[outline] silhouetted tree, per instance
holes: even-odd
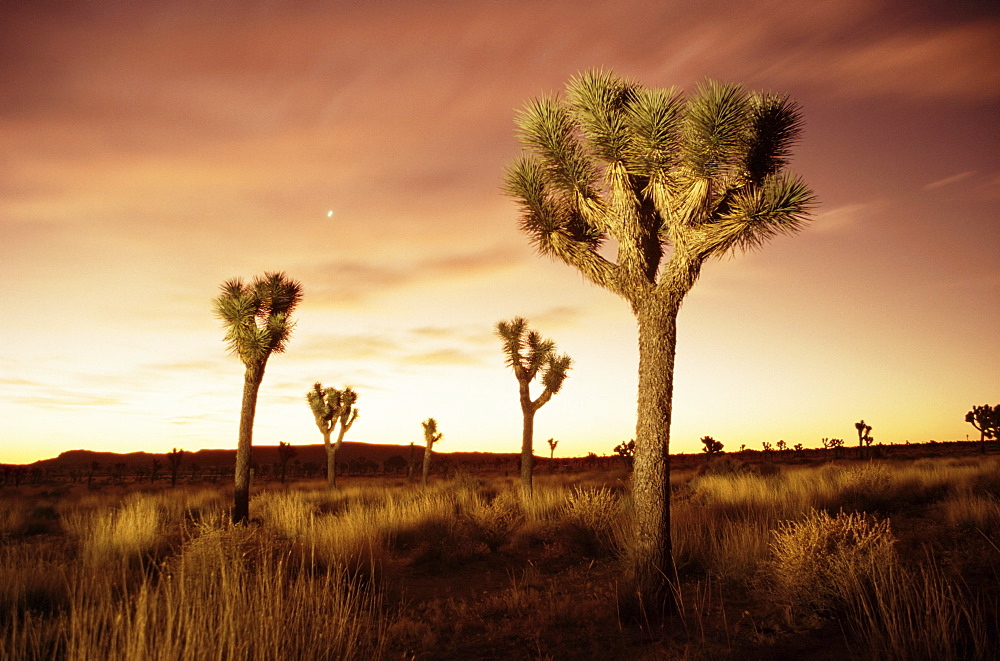
[[[294,325],[290,314],[302,299],[302,288],[300,283],[279,272],[268,272],[246,285],[239,277],[226,281],[221,287],[221,293],[214,301],[215,314],[223,321],[226,332],[225,339],[231,353],[236,354],[245,365],[245,372],[234,480],[235,487],[233,517],[233,523],[246,523],[249,515],[249,490],[251,477],[253,425],[258,394],[268,360],[271,355],[285,350]]]
[[[634,438],[626,442],[624,441],[615,447],[613,451],[620,457],[625,464],[627,469],[631,471],[633,468],[634,457],[636,444]]]
[[[171,474],[171,486],[176,486],[179,471],[184,451],[173,448],[171,452],[167,454],[168,463]]]
[[[556,257],[580,270],[586,278],[626,299],[637,320],[639,332],[639,384],[633,488],[635,543],[629,570],[639,600],[652,605],[665,594],[673,566],[670,539],[669,441],[676,342],[676,317],[707,259],[761,246],[776,235],[794,233],[803,226],[815,197],[803,180],[784,170],[802,126],[800,108],[785,96],[748,92],[742,86],[705,81],[686,99],[676,90],[650,89],[603,71],[585,73],[568,81],[566,99],[550,95],[530,102],[517,118],[521,141],[528,152],[506,172],[506,191],[521,204],[520,226],[540,253]],[[617,245],[617,260],[607,259],[599,250],[609,235]]]
[[[350,387],[340,390],[333,388],[324,388],[318,381],[307,394],[307,400],[313,413],[316,424],[322,434],[327,458],[327,472],[328,488],[336,489],[336,454],[342,445],[344,436],[351,427],[358,416],[358,409],[354,408],[357,398],[356,392]],[[340,426],[336,443],[331,443],[331,435],[338,422]]]
[[[869,433],[873,428],[862,420],[854,425],[858,433],[859,443],[859,457],[864,459],[865,453],[865,444],[870,445],[873,440]]]
[[[437,424],[435,418],[429,418],[422,423],[426,447],[424,451],[422,475],[422,485],[426,487],[430,468],[432,449],[433,445],[441,439],[443,434],[437,431]]]
[[[521,489],[531,494],[534,461],[533,450],[533,423],[535,413],[560,390],[572,362],[568,355],[557,355],[555,342],[541,337],[539,333],[528,328],[526,320],[519,316],[510,321],[499,321],[496,326],[496,332],[502,341],[507,365],[512,368],[519,385],[519,399],[523,418],[521,456]],[[530,383],[540,374],[544,390],[534,401],[530,398]]]
[[[387,474],[391,473],[396,474],[400,474],[406,471],[408,464],[406,459],[400,455],[396,454],[386,458],[383,462],[383,471]]]
[[[278,450],[280,470],[280,480],[283,485],[285,482],[288,463],[297,455],[297,451],[290,443],[283,441],[279,442]]]
[[[709,460],[715,454],[722,453],[724,445],[710,436],[706,436],[699,439],[703,445],[702,451],[707,454],[706,456]]]
[[[415,442],[411,440],[409,448],[407,464],[407,479],[412,481],[415,459]]]
[[[554,453],[559,442],[559,441],[553,438],[550,438],[546,441],[550,448],[550,460],[554,460]]]
[[[993,406],[989,405],[982,405],[976,406],[965,415],[965,421],[973,425],[981,433],[980,444],[980,452],[986,454],[986,444],[985,442],[987,438],[1000,440],[1000,405]]]
[[[96,461],[92,461],[88,475],[87,482],[88,488],[92,487],[92,484],[94,476],[100,467],[100,463]]]

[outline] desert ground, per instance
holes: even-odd
[[[851,453],[739,453],[679,458],[672,473],[674,576],[661,614],[630,610],[620,561],[630,553],[629,473],[623,461],[539,463],[533,496],[521,495],[515,471],[447,462],[426,488],[402,474],[343,475],[332,492],[321,477],[255,478],[249,526],[231,525],[232,483],[208,470],[151,476],[47,472],[0,486],[0,659],[844,659],[996,659],[1000,586],[1000,455],[977,453],[975,444],[938,444],[861,459]]]

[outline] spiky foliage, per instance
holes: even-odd
[[[550,460],[554,460],[554,453],[559,442],[559,441],[553,438],[550,438],[546,441],[550,448]]]
[[[965,415],[965,421],[973,425],[981,433],[980,444],[980,451],[985,454],[986,450],[986,446],[985,442],[987,438],[1000,440],[1000,405],[977,405]]]
[[[706,436],[699,439],[703,445],[702,451],[710,458],[715,454],[722,453],[724,445],[710,436]]]
[[[861,420],[854,425],[858,433],[859,443],[859,457],[863,458],[865,451],[864,449],[866,445],[870,446],[873,441],[873,437],[870,436],[870,434],[872,427],[866,424],[864,420]]]
[[[283,441],[279,442],[278,450],[280,470],[280,479],[281,483],[285,483],[288,462],[292,460],[297,454],[297,450],[290,443]]]
[[[291,314],[302,298],[302,285],[280,272],[268,272],[245,284],[239,277],[226,281],[221,287],[221,293],[213,302],[216,316],[222,320],[225,328],[225,340],[231,352],[239,357],[245,366],[245,373],[235,473],[235,500],[233,512],[233,523],[245,523],[249,515],[249,491],[252,460],[252,433],[257,397],[268,359],[272,354],[284,352],[294,327]]]
[[[422,485],[426,487],[430,468],[431,458],[433,445],[442,439],[443,434],[437,431],[437,423],[435,419],[431,417],[421,423],[423,428],[425,443],[425,447],[423,459],[422,478]]]
[[[358,415],[358,409],[354,407],[357,400],[357,393],[350,387],[340,390],[333,388],[324,388],[321,382],[317,382],[307,394],[306,398],[314,417],[317,426],[322,434],[327,457],[327,470],[328,488],[336,489],[336,454],[342,445],[345,434],[352,426]],[[336,442],[331,443],[331,435],[339,422],[339,430]]]
[[[580,270],[592,282],[621,296],[630,304],[639,324],[640,365],[634,487],[636,551],[630,563],[638,597],[649,604],[660,600],[672,565],[669,531],[669,442],[677,314],[684,297],[694,284],[706,259],[758,247],[773,237],[798,231],[806,221],[815,196],[802,180],[784,169],[803,126],[800,108],[785,96],[747,91],[741,86],[706,80],[687,97],[674,89],[650,89],[600,69],[571,78],[564,97],[547,96],[529,102],[515,120],[526,152],[506,170],[505,191],[520,204],[520,228],[541,254],[552,256]],[[599,250],[609,238],[617,244],[617,259],[609,259]]]
[[[519,385],[519,399],[523,417],[521,459],[521,487],[527,493],[531,494],[534,461],[533,450],[533,423],[535,413],[560,390],[572,363],[570,356],[557,354],[554,341],[544,338],[536,331],[529,329],[527,322],[523,317],[516,317],[510,321],[499,321],[496,326],[496,333],[502,342],[507,366],[512,368]],[[540,375],[544,390],[534,401],[530,393],[530,383]]]

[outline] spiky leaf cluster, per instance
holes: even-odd
[[[283,272],[268,272],[261,276],[256,276],[251,283],[245,283],[239,278],[228,280],[221,287],[221,293],[213,302],[216,315],[224,322],[226,333],[224,338],[231,352],[237,355],[247,367],[260,367],[272,353],[280,353],[284,351],[294,327],[290,314],[302,299],[302,287],[299,282],[289,278]]]
[[[526,319],[516,316],[512,321],[499,321],[496,326],[496,333],[502,342],[506,365],[512,368],[518,381],[522,383],[531,383],[540,373],[544,391],[537,401],[542,405],[553,395],[558,393],[572,365],[572,360],[567,354],[557,354],[555,342],[550,339],[543,338],[537,331],[529,330]]]
[[[306,398],[318,427],[323,434],[329,434],[339,421],[345,432],[351,426],[358,415],[358,411],[354,406],[357,401],[357,393],[349,386],[341,390],[331,387],[324,388],[322,383],[317,382],[307,394]]]
[[[635,303],[659,284],[676,289],[675,279],[696,277],[702,260],[731,251],[753,249],[777,234],[800,230],[814,201],[813,193],[800,178],[784,170],[803,123],[799,107],[785,96],[749,92],[741,86],[706,80],[687,98],[675,89],[646,89],[638,83],[598,69],[570,79],[565,97],[548,96],[531,101],[515,118],[525,153],[506,170],[505,191],[521,205],[520,226],[541,253],[555,256],[580,269],[591,280]],[[617,261],[608,260],[597,251],[608,237],[618,242]],[[669,251],[669,265],[660,264]]]
[[[977,405],[965,415],[965,421],[971,424],[983,434],[984,438],[993,439],[1000,439],[1000,405]]]
[[[428,448],[432,447],[434,443],[438,442],[442,438],[443,434],[437,431],[437,421],[433,418],[429,418],[421,423],[424,431],[425,442]]]

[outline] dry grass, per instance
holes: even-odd
[[[680,619],[662,629],[621,619],[618,613],[619,559],[630,554],[631,502],[621,473],[538,475],[533,497],[523,497],[512,478],[487,479],[466,473],[421,489],[402,481],[359,480],[336,491],[305,486],[256,493],[251,504],[252,525],[234,528],[228,524],[229,493],[210,489],[48,494],[33,501],[4,493],[5,515],[0,521],[0,659],[391,658],[476,657],[480,656],[721,658],[781,642],[778,633],[837,619],[851,635],[855,654],[872,658],[983,658],[990,642],[985,622],[996,617],[996,602],[972,599],[960,573],[981,565],[952,562],[946,571],[928,555],[904,557],[894,534],[912,512],[935,527],[927,539],[952,558],[1000,553],[1000,461],[976,459],[770,468],[765,472],[729,459],[702,471],[675,472],[672,524],[677,574],[674,588]]]

